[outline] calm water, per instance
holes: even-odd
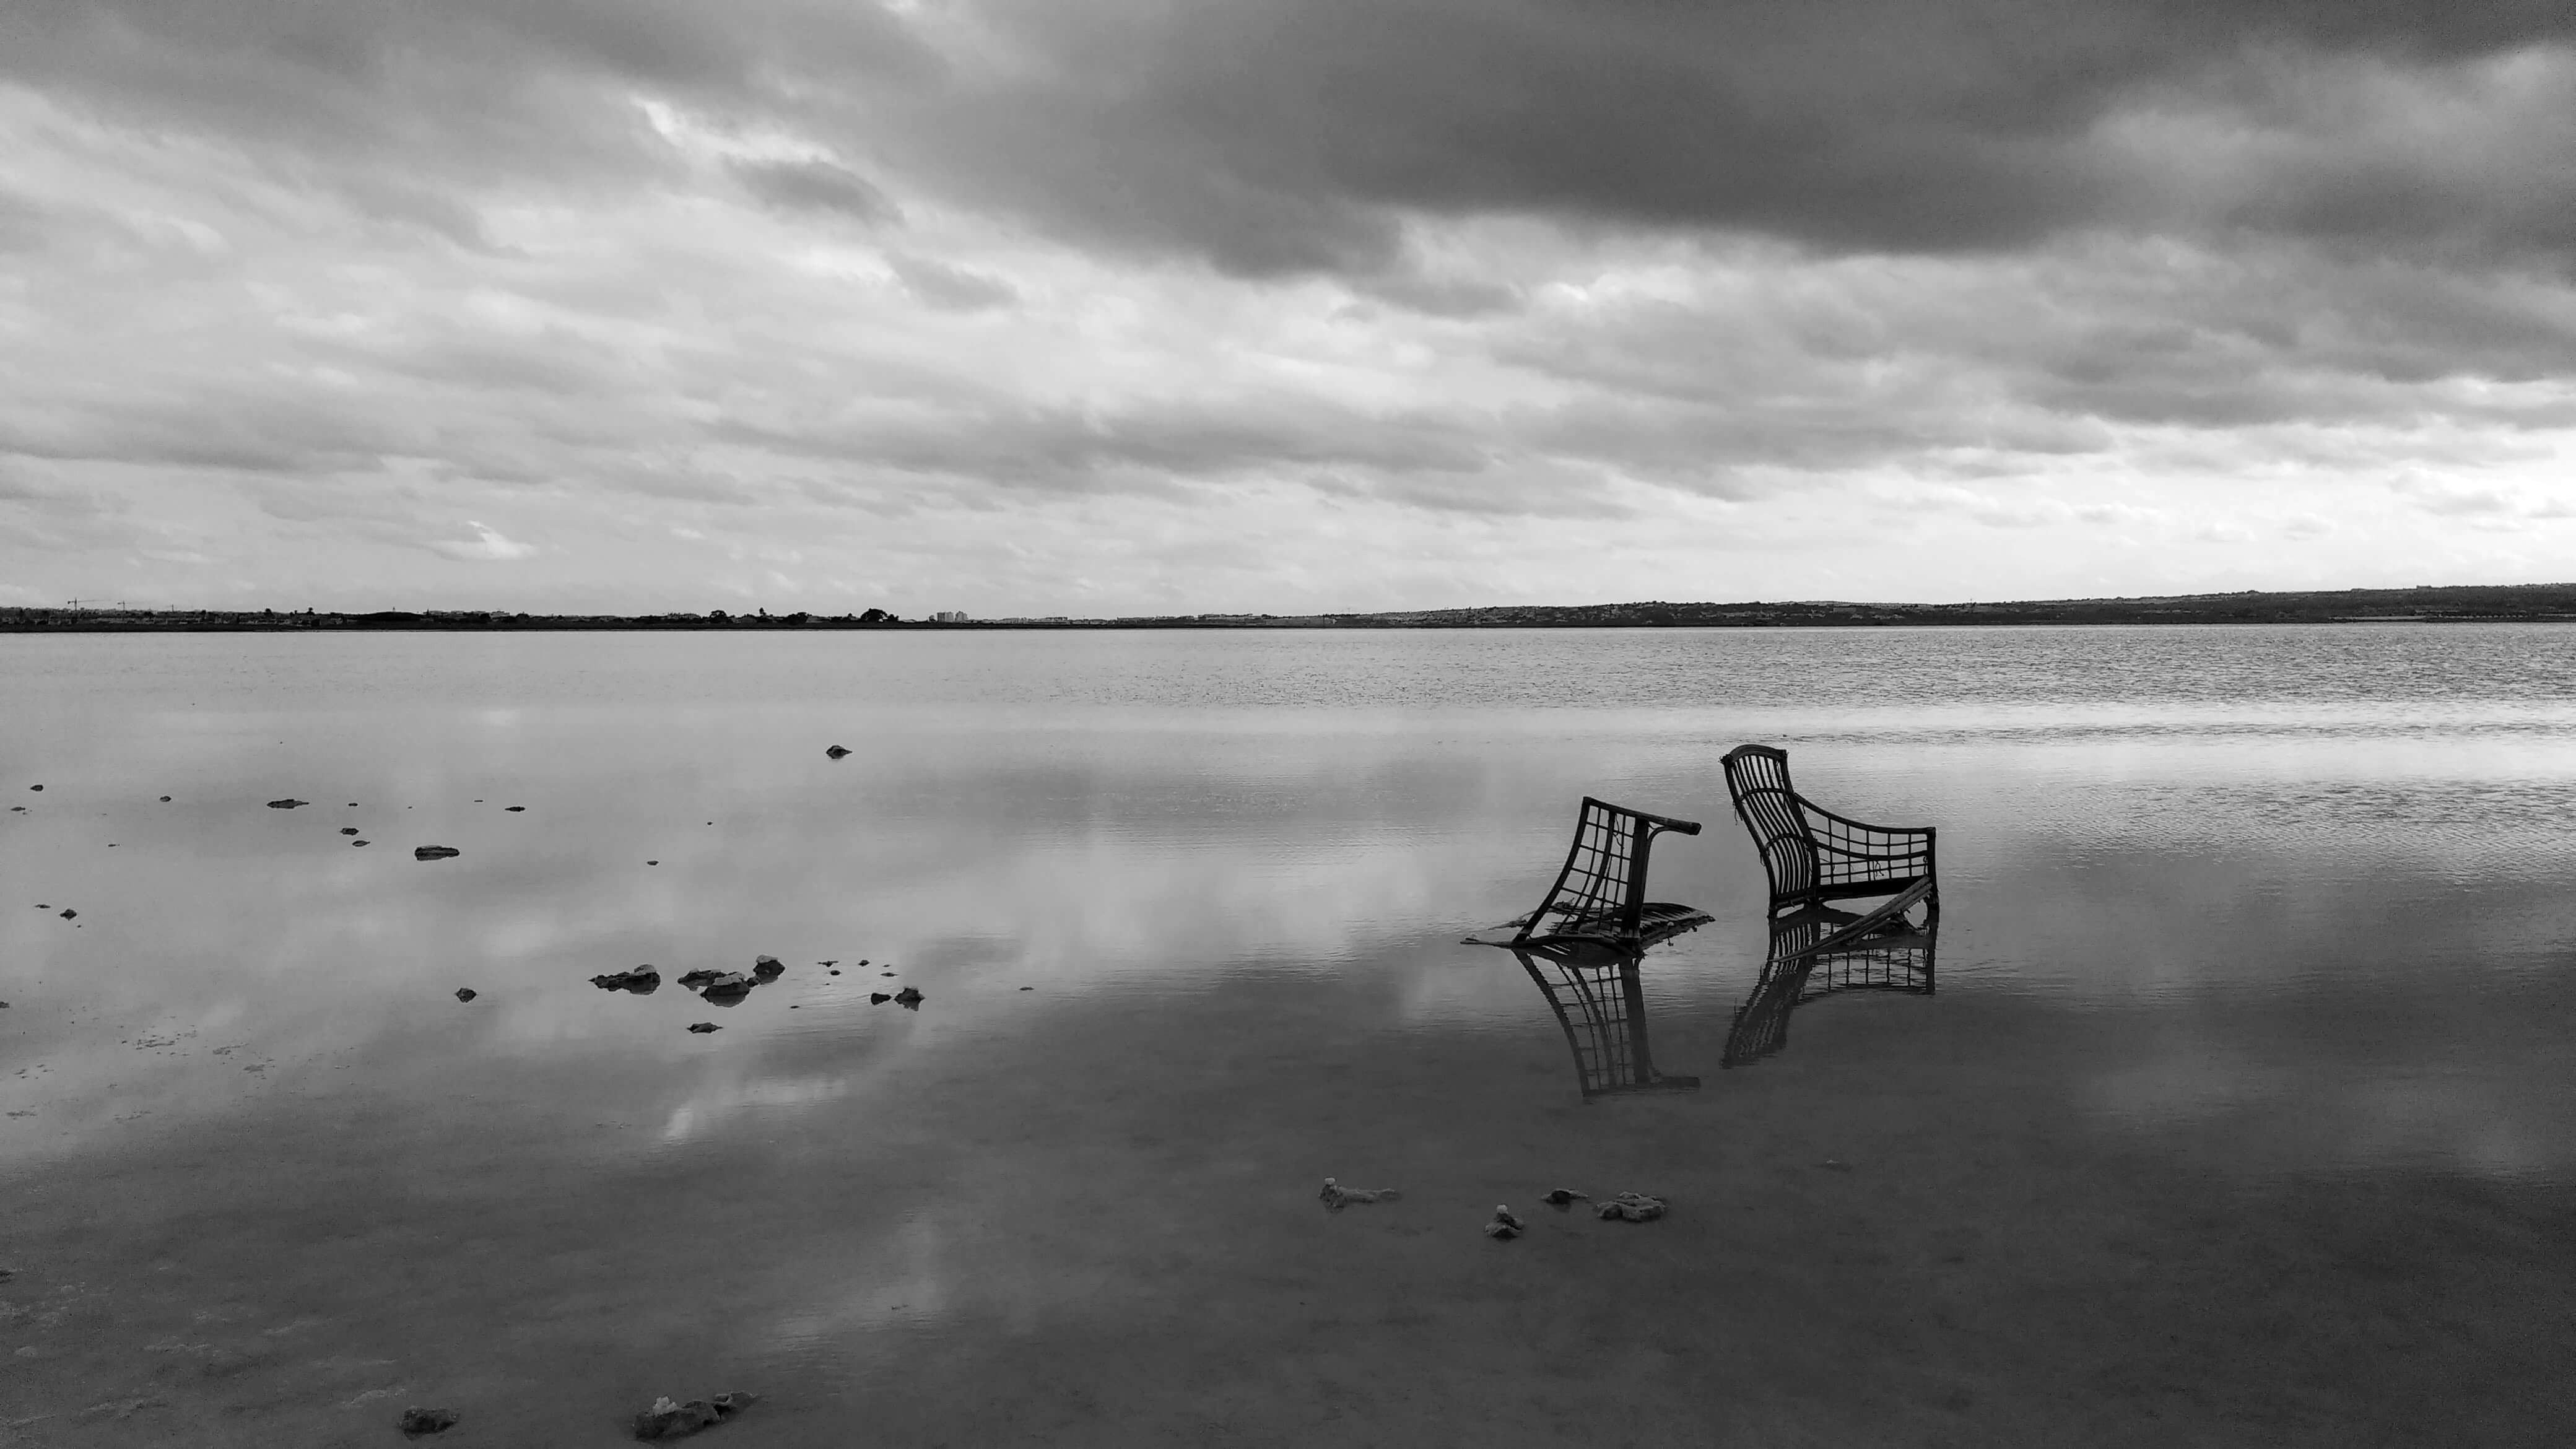
[[[2233,1181],[2576,1183],[2576,631],[2539,626],[2169,630],[0,638],[0,797],[0,1044],[0,1177],[62,1214],[40,1249],[169,1269],[192,1242],[287,1254],[294,1234],[347,1243],[452,1197],[481,1218],[311,1263],[311,1319],[353,1313],[331,1285],[432,1253],[459,1292],[581,1298],[601,1215],[745,1223],[702,1291],[723,1301],[738,1372],[864,1396],[867,1374],[968,1331],[1046,1335],[1139,1280],[1084,1255],[1147,1252],[1160,1228],[1109,1206],[1215,1182],[1311,1207],[1312,1180],[1429,1172],[1365,1126],[1319,1141],[1316,1077],[1430,1133],[1725,1122],[1782,1092],[1828,1101],[1901,1052],[1922,1094],[1971,1078],[2056,1112],[2053,1141],[2189,1164]],[[1720,1044],[1762,960],[1758,867],[1725,802],[1716,757],[1744,740],[1784,745],[1807,792],[1861,817],[1941,826],[1945,908],[1937,997],[1810,1003],[1779,1057],[1721,1074]],[[1536,902],[1584,793],[1708,825],[1658,845],[1654,894],[1712,910],[1718,922],[1653,954],[1646,973],[1659,1065],[1706,1083],[1671,1102],[1579,1105],[1563,1036],[1513,959],[1453,943]],[[136,1359],[141,1287],[94,1307],[99,1341],[76,1347],[22,1275],[11,1341],[105,1403],[225,1392],[169,1379],[173,1353],[250,1353],[176,1328],[181,1349]],[[279,1174],[206,1187],[222,1221],[191,1219],[147,1166],[213,1143]],[[620,1308],[624,1329],[517,1327],[519,1351],[672,1353],[684,1329]],[[376,1392],[473,1398],[411,1368],[359,1368],[309,1409],[374,1422]],[[668,984],[693,966],[743,970],[762,952],[790,969],[731,1010]],[[152,1200],[79,1240],[74,1191],[132,1195]],[[117,1443],[153,1408],[23,1429]],[[650,997],[597,991],[586,978],[649,961],[667,983]],[[1051,1199],[1087,1223],[1083,1246],[1039,1252]],[[282,1315],[243,1277],[198,1296]],[[1303,1422],[1257,1402],[1217,1416],[1238,1426]],[[918,1012],[867,1000],[902,984],[925,993]],[[1081,1437],[1012,1417],[1001,1437]]]

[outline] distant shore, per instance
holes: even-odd
[[[1791,627],[2343,623],[2576,622],[2576,583],[2222,594],[1941,604],[1825,601],[1702,603],[1656,601],[1589,605],[1518,605],[1418,611],[1292,615],[1210,614],[1108,618],[904,618],[878,608],[855,614],[731,612],[587,615],[441,610],[356,612],[99,608],[0,608],[0,633],[103,632],[657,630],[981,630]]]

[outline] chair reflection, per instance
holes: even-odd
[[[1563,1027],[1574,1058],[1583,1097],[1648,1090],[1697,1089],[1698,1077],[1662,1074],[1653,1067],[1647,1033],[1639,954],[1594,943],[1561,940],[1553,943],[1513,945],[1510,949],[1542,992]]]
[[[1904,909],[1882,908],[1862,916],[1812,905],[1772,925],[1769,953],[1754,990],[1736,1012],[1720,1063],[1723,1069],[1749,1065],[1784,1048],[1789,1018],[1796,1008],[1817,998],[1856,990],[1925,995],[1934,994],[1938,916],[1929,911],[1921,925],[1910,922]]]

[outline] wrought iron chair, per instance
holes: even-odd
[[[1892,902],[1864,916],[1838,923],[1814,912],[1773,924],[1769,953],[1756,987],[1735,1013],[1721,1060],[1722,1068],[1744,1066],[1780,1051],[1786,1044],[1788,1019],[1796,1007],[1824,996],[1862,990],[1931,996],[1936,984],[1937,919],[1913,928]]]
[[[1775,922],[1809,916],[1846,925],[1859,917],[1827,905],[1830,901],[1887,896],[1900,898],[1899,914],[1919,902],[1925,906],[1927,923],[1939,920],[1939,899],[1935,861],[1936,828],[1870,825],[1827,810],[1800,794],[1791,782],[1785,751],[1748,743],[1723,757],[1723,768],[1735,810],[1753,838],[1770,882],[1769,917]]]
[[[1572,847],[1560,872],[1538,908],[1495,929],[1515,932],[1507,940],[1466,938],[1468,944],[1523,946],[1581,943],[1633,952],[1709,922],[1713,917],[1690,906],[1645,900],[1650,850],[1654,836],[1666,831],[1696,836],[1700,823],[1641,813],[1588,797],[1583,800]]]
[[[1695,1089],[1701,1084],[1696,1076],[1664,1075],[1652,1066],[1638,954],[1581,941],[1548,946],[1511,948],[1547,1000],[1562,1025],[1574,1057],[1579,1086],[1584,1097],[1654,1089]]]

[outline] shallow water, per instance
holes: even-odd
[[[1276,1440],[1405,1426],[1416,1439],[1571,1437],[1743,1434],[1745,1443],[2053,1439],[2077,1422],[1971,1347],[1918,1395],[1717,1387],[1691,1364],[1573,1352],[1585,1385],[1555,1385],[1532,1344],[1464,1336],[1501,1287],[1473,1229],[1498,1192],[1527,1200],[1579,1165],[1748,1195],[1729,1214],[1818,1213],[1795,1170],[1862,1144],[1982,1203],[1975,1231],[2034,1238],[2094,1224],[2058,1278],[2130,1237],[2245,1230],[2215,1203],[2315,1193],[2323,1238],[2469,1191],[2493,1221],[2442,1249],[2445,1284],[2564,1258],[2575,1164],[2576,633],[2543,625],[2273,629],[0,637],[0,797],[0,1105],[0,1178],[18,1198],[0,1342],[28,1370],[0,1389],[0,1430],[37,1442],[374,1442],[403,1401],[460,1401],[459,1442],[610,1442],[636,1396],[754,1388],[772,1401],[722,1433],[739,1443],[837,1442],[849,1413],[964,1442]],[[1716,756],[1745,739],[1784,745],[1807,792],[1861,817],[1939,824],[1945,908],[1936,996],[1810,1002],[1777,1057],[1721,1073],[1726,1028],[1762,963],[1758,867],[1725,802]],[[1513,958],[1455,939],[1535,903],[1584,793],[1708,825],[1657,845],[1655,892],[1718,917],[1647,960],[1656,1064],[1703,1079],[1699,1092],[1583,1105],[1561,1031]],[[1579,1314],[1655,1302],[1746,1238],[1679,1209],[1633,1264],[1564,1226],[1582,1274],[1512,1283],[1509,1301]],[[2336,1383],[2370,1378],[2348,1346],[2287,1409],[2199,1370],[2171,1391],[2203,1433],[2351,1439]],[[789,970],[728,1010],[671,984],[693,966],[743,970],[761,952]],[[2339,1312],[2396,1266],[2272,1268]],[[1400,1183],[1405,1203],[1317,1215],[1316,1181]],[[2455,1379],[2507,1439],[2566,1421]],[[2051,1315],[1878,1286],[1888,1313]],[[2163,1173],[2197,1182],[2151,1230],[2116,1218]],[[1785,1278],[1887,1268],[1820,1248],[1765,1258]],[[589,976],[652,962],[666,983],[649,997],[596,990]],[[2564,1344],[2563,1300],[2495,1324]],[[1811,1346],[1845,1354],[1892,1330],[1875,1318]],[[917,1012],[867,999],[906,984],[926,995]]]

